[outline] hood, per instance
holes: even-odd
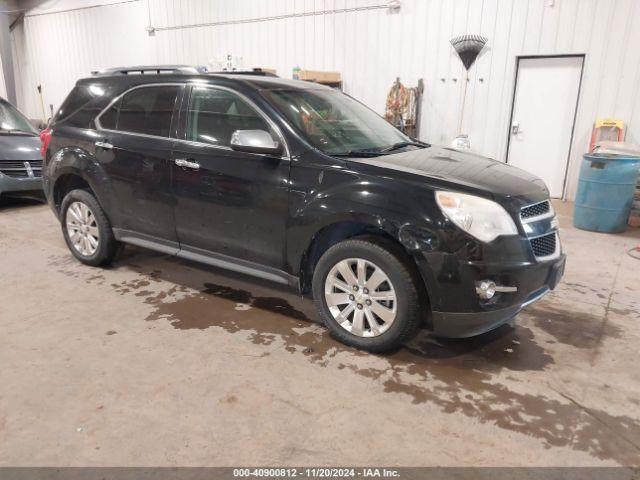
[[[359,159],[348,159],[356,162],[428,177],[439,183],[456,184],[502,196],[520,196],[534,194],[537,198],[541,193],[548,197],[548,191],[543,181],[538,177],[516,167],[472,153],[462,152],[447,148],[432,146],[430,147],[376,157]]]
[[[41,143],[38,136],[30,136],[18,134],[0,134],[0,160],[9,160],[28,161],[41,160],[41,156],[40,149]]]

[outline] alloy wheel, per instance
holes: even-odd
[[[354,335],[361,337],[376,337],[387,331],[396,319],[397,299],[394,288],[387,274],[378,266],[372,262],[361,258],[347,258],[335,264],[328,274],[325,281],[325,301],[334,319],[340,326]]]
[[[99,231],[95,216],[89,207],[84,203],[77,201],[70,204],[66,212],[66,217],[65,221],[68,235],[71,242],[75,250],[82,255],[86,257],[92,256],[98,248],[99,242]]]

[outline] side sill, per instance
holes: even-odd
[[[241,273],[286,285],[291,285],[291,276],[280,270],[267,267],[233,257],[183,245],[177,254],[178,257]]]
[[[113,228],[115,238],[119,241],[130,244],[204,264],[260,278],[281,284],[287,285],[295,289],[299,289],[299,278],[280,270],[233,257],[179,244],[179,243],[165,240],[155,237],[123,229]]]
[[[160,239],[156,237],[118,228],[112,228],[116,240],[152,250],[171,255],[177,255],[180,249],[179,243]]]

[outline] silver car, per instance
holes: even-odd
[[[42,191],[42,156],[40,150],[41,143],[37,131],[31,124],[28,119],[6,100],[0,98],[0,197],[6,194],[27,195],[40,195]]]

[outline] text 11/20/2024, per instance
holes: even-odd
[[[320,478],[400,478],[398,470],[386,468],[336,468],[326,467],[308,468],[237,468],[233,470],[233,478],[247,478],[251,477],[264,478],[309,478],[313,479]]]

